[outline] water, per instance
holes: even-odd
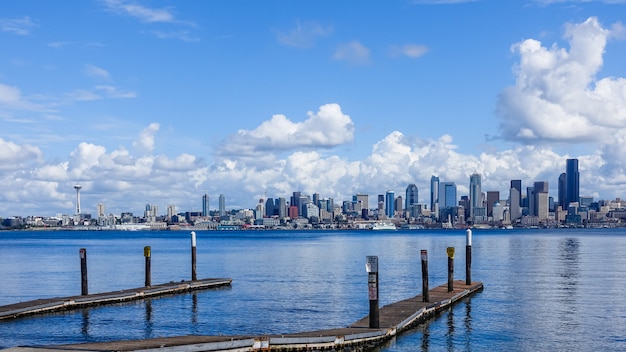
[[[456,279],[464,279],[465,231],[411,231],[385,232],[363,231],[275,231],[213,232],[198,231],[198,278],[229,277],[233,279],[232,287],[116,305],[0,322],[0,348],[183,335],[219,335],[288,333],[346,326],[368,314],[366,255],[378,255],[381,306],[421,293],[420,249],[429,250],[430,282],[432,286],[447,283],[446,246],[456,247]],[[559,351],[626,350],[626,229],[601,230],[513,230],[473,231],[473,279],[484,282],[484,291],[460,303],[428,323],[403,334],[383,347],[381,351],[422,351],[542,350]],[[142,286],[144,281],[143,246],[152,246],[152,282],[156,284],[190,278],[190,237],[188,232],[95,232],[58,231],[54,232],[0,232],[0,305],[35,299],[80,294],[80,248],[87,248],[90,294]]]

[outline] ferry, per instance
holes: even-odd
[[[378,223],[374,223],[371,229],[374,230],[395,230],[397,229],[395,225],[395,224],[387,222],[376,222]]]

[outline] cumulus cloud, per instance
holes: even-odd
[[[370,50],[358,41],[350,41],[352,42],[344,43],[340,44],[333,55],[333,59],[340,61],[345,61],[351,64],[356,65],[365,65],[369,64],[370,60]]]
[[[565,37],[569,43],[569,50],[554,45],[547,47],[537,40],[528,39],[514,45],[511,49],[521,58],[515,69],[517,77],[515,85],[504,89],[498,97],[497,114],[500,119],[500,129],[504,138],[525,143],[560,142],[576,143],[593,141],[602,142],[612,138],[616,130],[626,129],[626,79],[618,77],[597,77],[602,66],[606,43],[611,31],[602,27],[597,18],[591,17],[582,23],[566,25]]]
[[[286,150],[302,148],[328,148],[351,142],[354,136],[354,123],[350,117],[342,112],[339,104],[327,104],[320,107],[317,112],[307,112],[308,118],[302,122],[294,122],[283,115],[275,115],[269,120],[264,122],[253,130],[239,130],[237,135],[231,136],[221,148],[221,153],[227,155],[231,154],[238,155],[253,155],[262,151],[277,150]]]
[[[0,170],[18,170],[31,163],[36,163],[40,161],[43,155],[40,149],[34,146],[25,144],[26,145],[19,145],[13,142],[4,140],[5,139],[0,138]]]
[[[156,123],[152,123],[141,132],[138,140],[133,143],[133,146],[144,152],[149,153],[153,151],[155,143],[155,134],[160,130],[160,124]]]
[[[300,48],[307,48],[312,46],[318,38],[326,36],[333,32],[332,26],[325,26],[313,21],[304,22],[302,23],[298,20],[296,24],[296,27],[287,32],[279,31],[277,33],[277,39],[279,43],[288,46]]]
[[[197,210],[201,203],[200,197],[207,192],[214,197],[221,193],[226,195],[228,208],[250,208],[266,194],[271,197],[288,197],[294,191],[334,198],[337,203],[349,199],[356,193],[369,194],[371,199],[389,189],[401,196],[410,182],[418,185],[421,203],[429,203],[429,178],[435,174],[443,181],[456,182],[459,196],[468,193],[469,174],[477,172],[483,176],[483,190],[499,190],[503,199],[507,197],[511,179],[521,179],[524,185],[530,185],[535,181],[548,181],[551,188],[551,194],[556,194],[556,181],[565,168],[565,160],[573,156],[556,153],[550,147],[526,145],[507,150],[473,155],[465,154],[455,145],[452,136],[445,135],[433,140],[404,135],[398,131],[392,132],[373,145],[368,156],[360,160],[352,160],[336,155],[325,155],[315,150],[293,150],[283,157],[266,164],[257,164],[236,156],[216,158],[211,164],[206,164],[197,156],[187,153],[174,156],[158,155],[144,152],[155,148],[154,134],[159,130],[158,124],[152,124],[142,131],[138,144],[144,143],[143,154],[135,155],[123,147],[110,151],[98,144],[82,142],[69,154],[66,161],[45,163],[41,152],[36,148],[0,140],[0,160],[5,169],[0,169],[0,216],[8,214],[28,214],[51,215],[62,212],[69,213],[73,212],[74,183],[79,182],[83,187],[83,208],[85,212],[95,211],[95,204],[104,203],[109,211],[118,214],[123,211],[140,212],[146,203],[159,205],[162,210],[171,204],[182,210]],[[579,156],[581,172],[581,194],[598,198],[623,196],[626,160],[620,156],[621,147],[626,146],[626,134],[622,134],[620,146]],[[609,157],[618,157],[620,161],[607,170]],[[22,162],[21,166],[8,169],[6,165]]]
[[[22,18],[8,19],[0,19],[0,29],[5,32],[9,32],[14,33],[18,35],[28,35],[33,27],[35,27],[35,23],[27,16]]]

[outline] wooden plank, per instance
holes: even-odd
[[[213,278],[193,281],[172,282],[148,287],[143,287],[111,292],[100,293],[85,295],[44,299],[40,299],[8,305],[0,306],[0,320],[7,319],[12,319],[24,316],[76,309],[91,306],[103,305],[138,300],[153,297],[221,287],[230,285],[233,280],[229,278]]]

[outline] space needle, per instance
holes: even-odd
[[[74,187],[76,190],[76,213],[77,215],[81,214],[80,207],[80,191],[82,187],[78,184],[77,183]]]

